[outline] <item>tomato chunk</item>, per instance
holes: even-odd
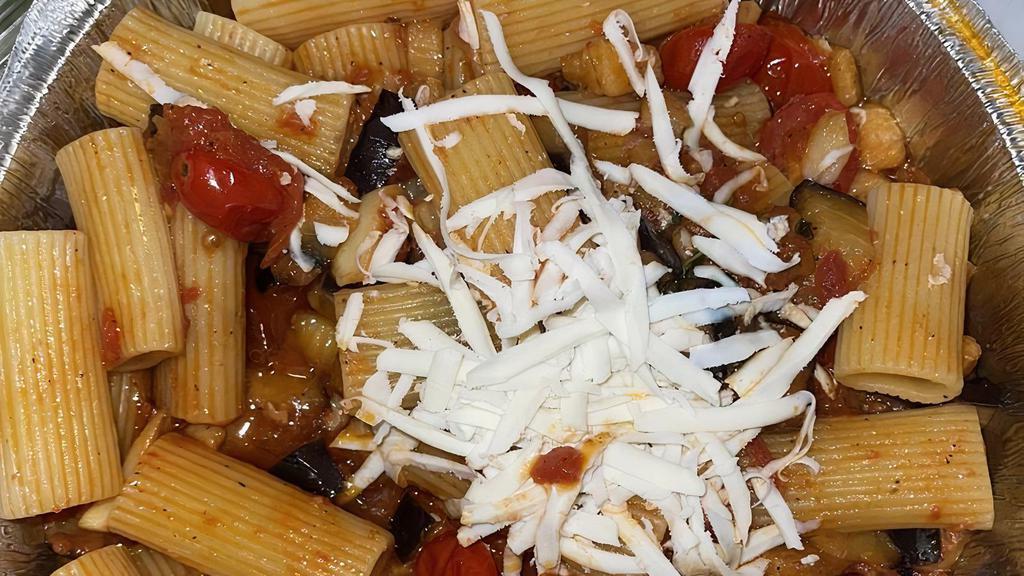
[[[815,269],[815,284],[825,302],[835,298],[841,297],[848,293],[851,289],[850,269],[839,250],[831,250],[820,256]]]
[[[683,90],[687,89],[703,48],[713,33],[714,25],[706,25],[683,29],[676,33],[665,42],[661,49],[662,66],[665,79],[665,85],[672,89]],[[718,90],[724,90],[734,85],[744,78],[751,76],[760,69],[765,59],[771,39],[771,34],[757,25],[751,24],[737,24],[735,37],[724,66],[723,73],[718,85]]]
[[[794,173],[800,171],[799,166],[806,151],[806,147],[810,132],[819,119],[828,112],[834,110],[846,109],[831,92],[796,96],[776,112],[763,127],[760,136],[759,149],[770,162],[792,177]]]
[[[223,112],[210,108],[166,105],[162,117],[153,119],[157,130],[149,143],[161,173],[166,199],[181,202],[195,216],[212,227],[244,242],[271,242],[263,265],[268,265],[281,254],[287,244],[289,234],[301,218],[304,181],[302,175],[286,162],[262,146],[256,139],[233,126]]]
[[[425,544],[416,559],[414,571],[414,576],[498,576],[498,571],[495,562],[487,545],[479,541],[468,547],[463,547],[459,544],[455,532],[449,532],[436,537]]]
[[[761,68],[753,75],[753,79],[763,90],[775,109],[779,109],[797,95],[833,91],[827,65],[828,56],[820,51],[802,30],[795,25],[774,17],[762,18],[761,27],[768,32],[771,39]]]

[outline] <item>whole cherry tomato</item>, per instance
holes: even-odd
[[[773,17],[762,18],[761,29],[769,33],[770,41],[763,64],[751,78],[762,88],[772,105],[777,110],[795,96],[801,94],[810,94],[833,91],[827,65],[828,59],[801,29],[795,25]]]
[[[664,43],[661,49],[662,65],[666,86],[679,90],[687,89],[703,47],[713,33],[714,25],[706,25],[683,29],[673,35]],[[737,24],[735,37],[723,69],[723,75],[718,84],[719,91],[727,89],[746,77],[750,77],[761,68],[766,56],[771,39],[771,34],[757,25],[751,24]]]
[[[161,114],[153,119],[155,130],[151,131],[147,145],[153,155],[158,173],[163,183],[165,199],[169,202],[181,202],[195,216],[212,227],[244,242],[270,242],[263,265],[267,266],[284,252],[290,233],[301,218],[304,181],[302,174],[282,159],[261,145],[259,141],[233,125],[224,113],[214,108],[165,105]]]
[[[180,200],[193,215],[212,227],[222,231],[241,241],[250,242],[269,240],[268,232],[274,220],[297,199],[288,197],[286,190],[266,175],[259,173],[236,161],[221,157],[213,152],[199,149],[182,152],[172,160],[171,171]]]
[[[459,544],[455,532],[448,532],[433,539],[425,544],[415,560],[414,576],[497,576],[499,572],[489,549],[483,542],[477,542],[468,547],[463,547]]]

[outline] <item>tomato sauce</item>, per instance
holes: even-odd
[[[541,485],[550,484],[570,484],[580,481],[584,468],[584,454],[572,446],[562,446],[553,449],[537,458],[530,470],[530,475],[534,482]]]
[[[315,116],[310,118],[308,127],[302,120],[302,119],[295,110],[293,106],[286,106],[279,115],[276,122],[277,126],[283,131],[296,136],[314,138],[318,131],[319,123]]]
[[[427,543],[417,557],[414,569],[414,576],[497,576],[499,572],[491,551],[485,543],[479,541],[467,547],[463,547],[459,543],[455,532],[448,532],[434,538]]]
[[[830,250],[821,256],[817,263],[815,271],[815,284],[824,303],[834,298],[838,298],[846,294],[851,290],[850,269],[839,250]]]
[[[291,231],[301,218],[304,183],[302,175],[288,163],[265,148],[253,137],[234,127],[224,113],[212,108],[164,105],[162,115],[153,118],[154,130],[148,142],[163,185],[163,196],[170,203],[181,201],[192,214],[210,226],[244,242],[270,242],[263,265],[268,265],[283,254]]]
[[[114,312],[112,308],[107,307],[103,310],[101,318],[101,357],[103,365],[108,368],[117,365],[120,361],[122,357],[122,332],[120,328]]]

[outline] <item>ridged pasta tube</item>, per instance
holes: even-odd
[[[486,38],[486,28],[478,11],[492,11],[501,19],[509,50],[517,66],[526,74],[541,76],[557,71],[562,57],[580,51],[590,41],[601,37],[601,22],[615,9],[624,8],[628,10],[641,40],[646,41],[665,35],[697,22],[719,16],[725,4],[724,0],[632,0],[626,4],[619,0],[591,0],[584,2],[537,0],[471,0],[481,37],[482,62],[490,71],[499,67],[491,45]]]
[[[344,312],[348,299],[354,294],[360,294],[363,300],[363,310],[356,328],[357,334],[394,343],[397,348],[411,348],[412,344],[399,330],[399,324],[403,319],[411,321],[419,320],[428,321],[450,336],[455,337],[461,332],[454,313],[444,293],[436,287],[422,284],[387,284],[377,286],[341,291],[336,295],[336,308],[339,314]],[[366,380],[377,371],[375,361],[383,348],[370,344],[358,345],[358,352],[341,347],[340,356],[344,397],[349,398],[359,395]]]
[[[456,0],[347,0],[341,9],[336,0],[232,0],[232,8],[238,21],[289,47],[295,47],[310,38],[346,25],[371,22],[382,22],[394,18],[402,20],[419,19],[435,19],[443,22],[451,19],[458,11]]]
[[[551,163],[530,118],[522,114],[508,115],[500,114],[474,117],[429,126],[428,130],[437,142],[451,134],[458,133],[458,142],[448,148],[437,146],[434,150],[445,168],[451,195],[450,216],[462,206],[545,168],[551,168]],[[466,241],[475,249],[478,245],[485,252],[510,253],[513,245],[514,220],[499,217],[489,226],[482,226]],[[414,131],[400,133],[399,138],[412,166],[423,181],[429,193],[439,202],[442,194],[439,183]],[[492,94],[515,94],[514,84],[507,76],[499,72],[482,76],[468,83],[449,97],[456,98],[463,95]],[[534,200],[533,225],[543,227],[550,216],[557,194],[550,193]]]
[[[276,106],[272,102],[286,88],[308,82],[309,78],[297,72],[269,64],[262,59],[170,23],[144,8],[135,8],[124,17],[111,34],[110,40],[129,53],[132,59],[148,66],[154,74],[169,86],[227,114],[233,124],[259,140],[275,140],[280,149],[289,152],[326,175],[333,175],[338,165],[340,148],[346,133],[353,96],[335,94],[313,97],[317,105],[308,127],[301,122],[291,102]],[[138,96],[138,88],[127,81],[114,81],[102,68],[97,83],[97,105],[104,115],[142,127],[137,122],[147,118],[152,99],[145,100]]]
[[[183,419],[191,423],[223,424],[239,416],[244,395],[245,351],[245,336],[244,271],[247,245],[213,229],[194,216],[180,203],[175,207],[170,227],[187,328],[183,354],[160,363],[155,369],[155,398],[159,407],[173,417]]]
[[[147,368],[182,351],[184,339],[183,319],[169,235],[155,175],[140,130],[133,128],[113,128],[88,134],[61,149],[55,158],[64,180],[77,227],[89,237],[88,248],[98,291],[103,338],[104,364],[110,370],[131,371]]]
[[[852,388],[883,393],[922,403],[940,403],[956,397],[963,388],[962,352],[970,227],[973,213],[971,206],[959,191],[920,184],[894,184],[869,192],[868,205],[869,223],[874,235],[876,269],[864,288],[869,297],[840,328],[834,371],[840,382]]]
[[[52,576],[143,576],[137,569],[123,545],[112,545],[87,553],[52,573]]]
[[[993,499],[984,445],[976,409],[965,404],[863,416],[848,416],[819,419],[815,427],[814,442],[808,454],[822,467],[816,475],[803,466],[793,466],[784,472],[786,480],[780,483],[782,494],[797,518],[803,520],[820,519],[822,528],[844,531],[885,530],[907,528],[943,528],[977,530],[991,529],[993,521]],[[762,436],[773,454],[780,456],[789,451],[797,434],[795,430],[767,433]]]
[[[111,497],[119,492],[122,479],[116,432],[106,375],[102,367],[93,283],[84,234],[72,231],[0,232],[0,434],[5,448],[0,452],[0,518],[17,519],[55,511]]]
[[[141,455],[137,465],[109,514],[110,531],[121,534],[211,576],[276,576],[300,573],[307,576],[365,576],[371,574],[380,559],[392,548],[392,537],[387,531],[338,508],[330,502],[304,492],[256,468],[215,451],[190,438],[174,433],[161,437]]]
[[[212,39],[257,57],[273,65],[290,69],[292,62],[292,53],[288,48],[234,20],[203,11],[197,13],[193,31],[201,35]]]

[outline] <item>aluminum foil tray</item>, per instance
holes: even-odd
[[[1024,99],[1024,68],[973,0],[761,0],[771,8],[857,54],[867,95],[891,107],[907,132],[913,157],[937,185],[961,188],[976,208],[971,259],[978,266],[968,293],[968,328],[984,348],[980,373],[994,385],[983,395],[968,384],[966,398],[985,404],[985,433],[996,501],[996,529],[973,538],[954,574],[997,576],[1024,573]],[[100,61],[88,46],[103,41],[128,8],[141,2],[172,21],[188,25],[206,0],[39,0],[29,10],[0,84],[0,229],[63,228],[73,225],[52,157],[57,149],[81,135],[110,124],[96,110],[91,86]],[[56,564],[42,540],[40,528],[30,523],[0,523],[0,576],[47,576]]]

